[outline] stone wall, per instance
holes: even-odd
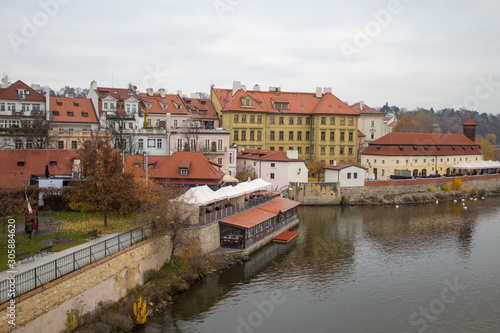
[[[451,191],[447,192],[440,189],[446,183],[451,185],[454,177],[448,177],[404,180],[370,181],[365,181],[365,186],[361,187],[339,187],[338,183],[290,183],[289,197],[300,202],[304,205],[325,205],[352,204],[365,204],[398,203],[406,202],[425,201],[462,196],[464,195],[464,190],[468,190],[471,193],[476,190],[487,195],[492,194],[496,195],[500,193],[500,175],[497,174],[493,175],[469,176],[461,177],[463,185],[461,191]],[[432,186],[435,188],[431,193],[428,186]]]
[[[184,231],[186,236],[193,241],[193,243],[200,247],[204,253],[208,253],[213,251],[220,247],[220,237],[219,224],[217,220],[213,222],[205,225],[199,226],[193,226]]]
[[[335,205],[340,204],[340,188],[338,183],[321,183],[289,183],[289,188],[292,188],[289,191],[289,198],[300,202],[304,205]]]
[[[94,310],[100,301],[116,301],[127,294],[127,290],[144,283],[145,272],[152,269],[156,270],[160,268],[168,258],[170,244],[167,236],[149,239],[82,268],[42,287],[32,291],[16,299],[16,324],[14,332],[59,332],[65,330],[66,320],[66,311],[76,310],[80,315]],[[0,332],[9,332],[14,328],[6,323],[8,302],[0,307],[0,317],[5,320],[0,327]]]
[[[374,203],[393,203],[412,202],[412,200],[425,201],[463,196],[466,189],[470,195],[476,190],[487,195],[492,194],[498,194],[500,191],[500,175],[485,175],[483,176],[471,176],[458,177],[462,179],[462,188],[458,191],[444,191],[441,189],[445,183],[451,185],[454,178],[451,177],[405,180],[375,181],[366,182],[364,187],[341,188],[341,199],[344,204],[358,204],[363,203],[367,204]],[[429,186],[433,186],[434,190],[429,192]]]

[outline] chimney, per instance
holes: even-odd
[[[466,137],[475,142],[476,130],[476,124],[470,119],[463,124],[463,133]]]
[[[321,98],[322,96],[322,89],[321,87],[317,87],[316,89],[316,93],[315,97],[317,98]]]
[[[364,103],[362,100],[360,103],[360,111],[363,111],[364,109]]]
[[[200,95],[197,93],[191,93],[190,96],[191,99],[200,99]]]
[[[333,162],[333,166],[336,167],[337,166],[337,162],[335,159]]]
[[[298,151],[296,150],[289,150],[287,151],[286,152],[287,158],[290,159],[298,159]]]
[[[241,81],[233,81],[232,95],[234,96],[238,90],[239,91],[242,88]]]
[[[260,91],[260,85],[256,84],[255,84],[253,88],[254,91]]]
[[[323,94],[332,93],[332,88],[330,87],[324,87],[323,90]]]
[[[147,88],[146,90],[147,94],[151,97],[153,96],[153,88]]]
[[[161,98],[165,98],[165,92],[166,92],[164,88],[160,88],[158,91]]]
[[[177,96],[178,94],[181,98],[182,96],[182,91],[181,90],[177,90]]]

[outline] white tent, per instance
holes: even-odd
[[[220,195],[222,197],[229,199],[237,197],[242,195],[245,193],[242,193],[236,189],[232,186],[225,186],[216,191],[216,193]]]
[[[250,184],[251,185],[256,189],[254,190],[261,190],[266,188],[272,185],[271,183],[267,182],[260,178],[259,178],[251,181]]]
[[[234,187],[234,189],[235,189],[241,193],[241,195],[250,193],[256,191],[256,189],[248,182],[242,182]]]
[[[220,200],[213,190],[212,190],[206,185],[202,186],[196,187],[191,188],[178,198],[179,201],[182,201],[188,204],[200,205],[204,205],[215,202],[215,201]]]

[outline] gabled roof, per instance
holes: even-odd
[[[144,175],[143,168],[144,164],[143,163],[143,155],[126,155],[124,160],[125,164],[125,168],[128,170],[135,170],[137,169],[140,175]],[[147,158],[148,170],[148,174],[150,175],[159,169],[170,157],[163,155],[148,155]]]
[[[227,111],[242,111],[287,114],[337,114],[358,116],[359,114],[354,111],[346,104],[330,93],[323,94],[319,99],[315,93],[268,91],[239,90],[233,95],[232,89],[227,89],[213,88],[212,90],[218,99],[222,106],[222,112]],[[288,109],[284,110],[277,110],[273,109],[273,103],[283,103],[288,105]],[[245,106],[241,100],[248,96],[252,99],[252,103],[251,107]]]
[[[100,98],[101,99],[111,96],[117,100],[122,101],[129,100],[127,99],[133,98],[137,100],[138,100],[135,94],[131,89],[121,88],[114,88],[98,87],[96,91]]]
[[[166,113],[175,114],[181,114],[188,115],[189,113],[184,104],[180,96],[175,94],[165,94],[165,97],[163,97],[159,94],[154,94],[151,96],[146,93],[142,93],[138,95],[144,103],[150,103],[152,108],[147,108],[145,104],[144,106],[149,114],[168,114]],[[181,106],[180,110],[176,107]]]
[[[370,143],[367,148],[363,151],[362,155],[378,155],[401,156],[423,156],[464,155],[479,155],[484,153],[480,148],[479,144],[471,140],[462,134],[445,134],[423,133],[408,133],[392,132]]]
[[[360,131],[358,129],[358,138],[366,137],[366,135],[365,135]]]
[[[337,97],[330,93],[323,94],[323,96],[315,108],[314,107],[313,113],[318,114],[330,114],[349,115],[358,116],[359,114],[352,109],[346,104],[337,98]]]
[[[350,106],[353,110],[360,114],[368,114],[379,115],[381,116],[385,114],[364,104],[363,105],[363,110],[361,110],[361,102],[359,102]]]
[[[184,104],[188,110],[194,118],[213,119],[219,119],[212,104],[209,99],[184,98],[183,97]]]
[[[328,165],[323,167],[323,169],[334,170],[341,170],[350,167],[354,167],[365,170],[364,169],[364,168],[351,164],[337,163],[337,165]]]
[[[268,150],[248,149],[243,150],[245,151],[240,151],[237,155],[237,159],[244,159],[255,160],[266,161],[289,162],[304,162],[304,160],[299,158],[300,159],[289,159],[285,151],[272,151]]]
[[[68,177],[72,176],[73,160],[79,157],[76,150],[31,149],[19,150],[2,149],[0,152],[0,175],[0,188],[11,188],[22,187],[22,181],[28,181],[31,176],[44,177],[46,165],[49,165],[49,172],[50,176],[64,176]]]
[[[24,99],[21,100],[26,101],[43,101],[45,100],[44,96],[32,88],[30,87],[20,80],[19,80],[12,84],[8,87],[0,91],[0,99],[7,100],[18,100],[18,95],[17,91],[20,89],[30,93],[26,94]]]
[[[50,118],[51,122],[61,122],[84,123],[98,123],[95,111],[91,100],[83,98],[50,97]]]
[[[279,212],[284,212],[289,210],[300,205],[300,203],[292,200],[280,197],[277,197],[271,201],[251,209],[225,219],[219,222],[226,224],[239,228],[247,229],[255,226],[273,217],[277,216]]]
[[[191,180],[204,179],[221,180],[224,174],[219,168],[222,166],[209,160],[202,154],[198,152],[175,152],[168,160],[149,176],[152,178],[181,179],[193,179]],[[187,176],[180,176],[180,168],[186,166],[186,163],[190,163],[189,172]]]

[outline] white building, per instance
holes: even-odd
[[[384,113],[367,106],[362,102],[349,106],[360,115],[358,119],[358,130],[366,136],[365,141],[367,144],[383,136],[384,134],[384,122],[383,124]]]
[[[339,183],[341,187],[359,187],[364,186],[365,174],[366,173],[365,169],[351,164],[339,164],[335,163],[332,165],[326,166],[324,167],[325,177],[325,182],[330,182]]]
[[[255,177],[264,179],[272,184],[272,189],[281,191],[287,189],[290,182],[308,182],[308,170],[303,159],[298,159],[298,151],[270,151],[251,149],[247,149],[238,153],[237,158],[237,171],[239,172],[245,168],[252,168]]]

